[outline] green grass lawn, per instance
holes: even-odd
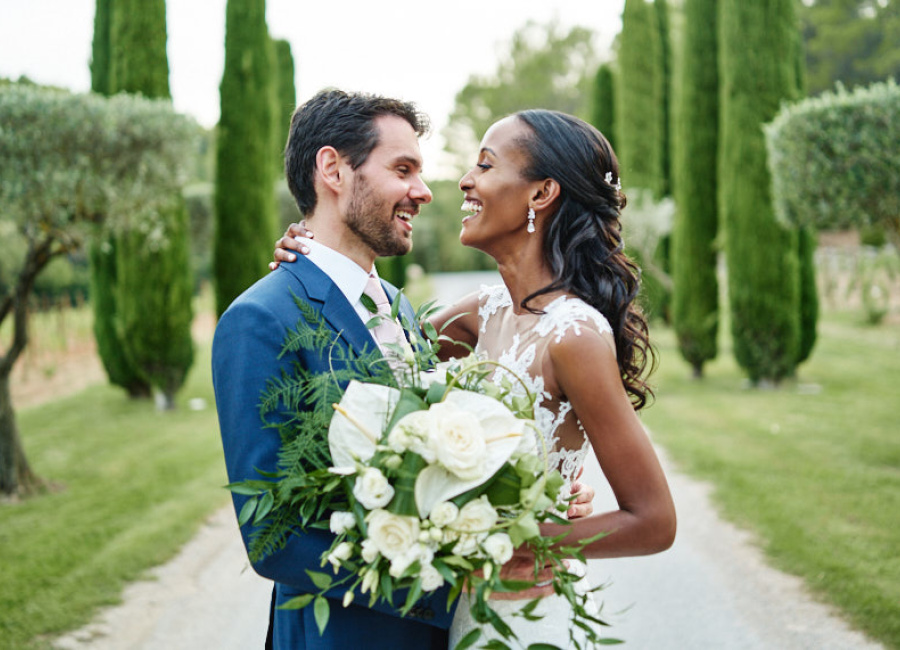
[[[86,624],[101,606],[116,603],[125,584],[142,576],[145,570],[170,558],[191,537],[208,514],[227,502],[226,481],[212,393],[208,347],[197,349],[197,357],[175,412],[158,413],[151,402],[130,402],[121,390],[99,384],[77,395],[18,412],[18,422],[25,449],[34,470],[45,479],[59,484],[61,489],[18,503],[0,505],[0,649],[46,648],[50,637]],[[204,398],[207,407],[201,411],[190,411],[186,402],[192,398]]]
[[[652,334],[662,357],[656,377],[657,401],[644,415],[645,421],[682,470],[715,484],[715,498],[727,518],[758,533],[759,541],[775,567],[803,577],[816,595],[840,607],[855,626],[892,648],[900,648],[900,388],[900,326],[865,327],[848,315],[828,315],[820,324],[818,343],[811,359],[800,368],[798,379],[775,390],[748,390],[727,346],[720,349],[719,359],[708,365],[703,381],[690,380],[688,365],[681,360],[672,332],[656,327]]]

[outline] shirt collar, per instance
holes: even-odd
[[[310,251],[307,258],[329,276],[345,296],[351,305],[357,303],[360,299],[366,286],[370,273],[379,279],[374,264],[370,272],[365,270],[347,256],[313,239],[297,237],[296,239],[307,246]]]

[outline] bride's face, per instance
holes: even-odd
[[[459,186],[465,195],[462,210],[468,214],[462,219],[461,243],[481,250],[495,256],[505,247],[514,246],[520,237],[528,236],[526,232],[529,200],[534,184],[524,179],[522,173],[528,157],[518,143],[529,134],[528,127],[515,116],[503,119],[491,126],[483,138],[476,165],[462,177]]]

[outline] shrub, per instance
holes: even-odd
[[[900,248],[900,149],[900,87],[892,80],[849,92],[840,86],[833,92],[784,106],[765,129],[775,207],[778,215],[786,223],[815,226],[820,229],[840,229],[879,226],[884,228],[894,244]]]

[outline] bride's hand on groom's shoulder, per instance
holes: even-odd
[[[292,262],[296,260],[296,255],[293,251],[305,255],[309,254],[309,248],[296,239],[296,237],[303,237],[309,239],[313,238],[314,234],[305,227],[305,222],[291,223],[282,237],[275,242],[276,246],[274,252],[274,261],[269,263],[269,269],[274,271],[279,266],[281,262]]]

